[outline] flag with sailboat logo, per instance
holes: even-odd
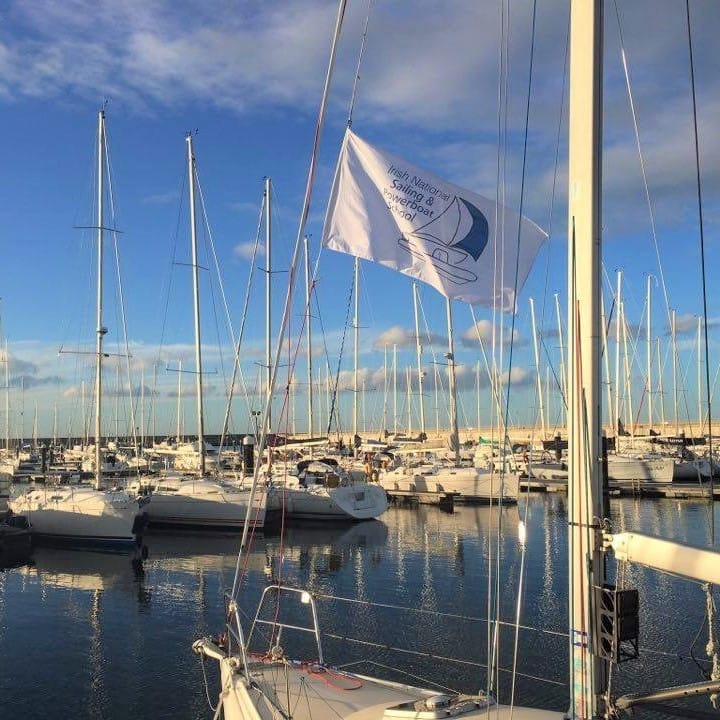
[[[446,297],[484,306],[514,310],[517,292],[524,284],[538,251],[547,237],[546,233],[531,221],[491,200],[447,182],[367,143],[348,129],[344,140],[332,189],[323,232],[323,244],[332,249],[375,262],[430,284]]]

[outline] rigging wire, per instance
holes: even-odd
[[[173,268],[177,263],[177,257],[182,213],[182,199],[185,195],[187,173],[184,165],[183,165],[178,196],[181,200],[178,204],[178,210],[175,229],[172,241],[172,245],[166,279],[167,284],[166,288],[165,303],[162,317],[160,337],[155,363],[158,365],[163,365],[163,350],[165,342],[165,337],[169,315],[169,309],[173,284]],[[157,413],[157,393],[153,393],[152,410],[154,417]]]
[[[560,100],[560,109],[556,137],[554,167],[548,221],[548,234],[543,299],[540,316],[540,344],[548,361],[548,365],[555,381],[556,386],[559,390],[563,406],[566,407],[566,403],[564,389],[553,364],[545,338],[544,328],[548,291],[551,251],[551,247],[557,180],[559,172],[559,164],[562,129],[564,114],[567,80],[567,69],[569,58],[570,15],[568,13],[568,20],[566,30],[564,59],[563,64]],[[545,401],[549,404],[550,400],[548,396]],[[535,370],[540,374],[540,366]],[[560,353],[564,351],[561,344]]]
[[[374,0],[368,0],[367,11],[363,33],[357,61],[356,69],[353,83],[353,87],[349,104],[347,123],[348,128],[352,127],[353,114],[360,77],[360,71],[362,62],[364,55],[367,39],[369,23],[374,4]]]
[[[108,190],[111,215],[113,219],[112,230],[116,274],[118,286],[119,303],[124,343],[124,350],[129,390],[129,400],[132,435],[136,457],[139,457],[139,449],[135,411],[135,404],[133,396],[133,388],[131,368],[129,340],[120,262],[118,242],[118,233],[115,226],[116,209],[108,144],[106,131],[103,145],[105,152],[105,162],[107,170]],[[138,462],[136,473],[140,473],[140,466]],[[119,428],[116,427],[116,436]]]
[[[276,346],[274,360],[270,375],[270,388],[274,387],[277,374],[281,350],[286,332],[294,290],[296,269],[310,209],[320,146],[320,142],[328,103],[328,99],[339,39],[348,0],[340,0],[320,106],[316,123],[304,197],[294,249],[289,271],[289,280],[283,316]],[[241,574],[241,557],[246,549],[249,531],[247,521],[244,525],[232,589],[231,597],[237,596]],[[268,429],[267,424],[271,402],[271,394],[268,393],[262,417],[262,431],[257,452],[262,453],[267,440]],[[248,510],[249,515],[259,474],[259,463],[255,469]]]
[[[716,547],[716,532],[714,514],[714,472],[712,450],[712,416],[710,402],[710,381],[709,358],[706,266],[701,177],[699,147],[695,72],[689,0],[686,0],[687,33],[692,100],[693,136],[694,146],[700,247],[701,255],[703,312],[704,326],[706,398],[708,406],[708,456],[710,467],[709,520],[710,524],[711,546]],[[708,625],[708,642],[705,650],[712,660],[711,680],[720,680],[720,657],[717,653],[720,649],[715,634],[714,620],[715,616],[715,604],[712,583],[704,585],[706,596],[706,617]],[[720,697],[715,693],[709,697],[716,710],[718,710]]]
[[[235,347],[233,367],[222,430],[220,445],[220,453],[224,446],[230,420],[231,407],[237,375],[239,374],[247,409],[248,417],[251,417],[252,410],[248,399],[249,395],[240,364],[240,351],[245,329],[251,292],[256,266],[256,260],[259,247],[262,222],[266,200],[264,192],[261,201],[255,239],[253,247],[248,278],[241,316],[241,321],[237,341],[234,343]]]
[[[633,124],[634,131],[639,157],[644,189],[650,220],[653,243],[657,259],[661,285],[669,324],[671,311],[663,267],[660,254],[653,209],[640,137],[636,108],[632,91],[629,70],[625,48],[622,26],[617,0],[614,0],[614,5],[618,28],[620,44],[621,57]]]
[[[338,391],[340,372],[344,349],[345,342],[349,325],[349,317],[351,310],[353,297],[355,290],[355,277],[353,273],[353,279],[351,283],[346,312],[346,316],[343,331],[338,359],[337,369],[334,380],[334,387],[331,399],[331,405],[327,425],[326,433],[329,437],[332,420],[335,413]],[[338,428],[340,424],[340,420],[338,416]]]
[[[519,271],[520,247],[522,224],[522,214],[525,197],[525,187],[528,145],[529,123],[536,35],[537,0],[533,0],[530,53],[529,60],[527,94],[525,113],[525,120],[521,177],[519,211],[516,246],[516,257],[514,273],[513,298],[515,303],[517,298]],[[516,314],[513,312],[510,329],[510,344],[508,362],[508,370],[504,424],[506,429],[509,420],[510,388],[512,376]],[[518,649],[518,639],[516,631],[513,659],[513,670],[511,690],[511,708],[514,706]],[[522,593],[519,591],[517,601],[517,619],[519,623],[521,609]],[[504,432],[503,441],[503,455],[507,447],[507,437]],[[526,546],[523,544],[522,553],[523,562],[525,556]],[[502,502],[503,487],[501,484],[500,495],[500,502]],[[501,471],[501,480],[505,470],[504,461]],[[501,525],[501,516],[497,524]]]

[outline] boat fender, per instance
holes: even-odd
[[[379,474],[377,470],[373,470],[370,474],[370,481],[373,482],[378,482],[379,478]]]

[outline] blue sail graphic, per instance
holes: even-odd
[[[465,207],[470,215],[472,220],[472,224],[466,236],[458,242],[454,243],[454,247],[463,249],[476,261],[477,261],[487,245],[489,233],[489,227],[488,222],[484,214],[475,206],[462,198],[457,198]]]
[[[455,284],[463,284],[476,281],[478,276],[474,271],[474,264],[479,258],[487,245],[489,237],[489,224],[484,214],[475,206],[462,198],[456,196],[440,215],[411,233],[404,234],[398,241],[400,247],[419,259],[429,261],[445,279]]]

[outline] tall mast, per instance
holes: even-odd
[[[115,401],[115,419],[114,423],[115,427],[115,439],[117,443],[119,436],[120,413],[119,411],[120,387],[120,368],[118,363],[116,366],[116,386],[115,390],[116,394]]]
[[[412,397],[411,374],[411,368],[409,364],[406,368],[406,380],[407,402],[407,432],[410,436],[412,432]]]
[[[676,312],[673,308],[671,312],[671,325],[672,347],[672,367],[674,406],[675,428],[675,434],[677,435],[679,431],[678,397],[677,380],[678,363],[677,362],[677,349],[676,326]]]
[[[612,404],[612,398],[609,352],[609,341],[607,331],[607,323],[605,309],[604,295],[601,290],[601,324],[602,352],[604,364],[604,369],[606,381],[605,384],[607,396],[607,412],[612,415],[613,402]],[[608,417],[610,428],[615,427],[611,417]]]
[[[536,320],[535,316],[534,299],[529,297],[531,313],[531,317],[536,371],[537,387],[539,407],[539,413],[541,421],[541,428],[542,438],[546,439],[546,431],[541,370],[540,365],[540,358],[538,346]]]
[[[383,375],[384,384],[383,393],[383,421],[382,434],[383,440],[388,429],[387,415],[388,411],[388,389],[389,384],[388,379],[388,367],[387,344],[384,344],[384,352]]]
[[[558,329],[558,333],[560,352],[560,378],[562,398],[561,407],[561,422],[566,424],[567,402],[567,382],[565,356],[566,351],[564,345],[562,321],[560,307],[558,292],[554,294],[556,310],[556,314]]]
[[[620,315],[622,282],[622,270],[617,270],[617,285],[615,301],[615,395],[614,416],[612,420],[612,425],[616,431],[616,436],[619,436],[620,410],[620,358],[621,336],[621,320]]]
[[[95,394],[95,441],[94,445],[95,467],[95,488],[99,489],[102,481],[101,462],[102,376],[103,346],[103,338],[107,331],[103,324],[103,284],[104,196],[105,113],[102,109],[98,114],[97,176],[97,296],[96,319],[96,371]]]
[[[312,332],[311,297],[312,290],[311,283],[309,245],[309,240],[306,235],[304,239],[305,263],[306,301],[307,362],[308,392],[308,437],[313,437],[313,380],[312,357]]]
[[[6,338],[4,355],[5,359],[5,432],[6,448],[9,452],[10,446],[10,369],[10,362],[8,348],[8,342]]]
[[[178,377],[177,400],[176,438],[176,444],[180,443],[182,434],[181,420],[182,416],[182,359],[178,359]]]
[[[652,427],[653,419],[653,394],[652,371],[652,358],[653,354],[651,326],[651,284],[652,276],[648,274],[647,283],[647,336],[646,340],[647,360],[647,385],[648,407],[648,435]]]
[[[439,400],[439,369],[437,364],[433,364],[434,376],[434,385],[435,405],[436,435],[439,439],[440,433],[440,423]]]
[[[360,259],[356,256],[354,259],[354,318],[353,322],[354,330],[354,362],[353,385],[353,443],[355,438],[358,434],[358,368],[359,346],[359,265]]]
[[[452,311],[451,300],[446,297],[446,308],[448,335],[448,351],[446,355],[448,362],[449,389],[450,401],[451,443],[455,456],[455,463],[458,467],[460,462],[458,420],[457,415],[456,386],[453,331]]]
[[[635,431],[635,426],[632,399],[632,389],[631,376],[630,355],[628,349],[628,331],[623,303],[620,304],[620,316],[622,323],[623,345],[623,354],[625,373],[625,401],[624,405],[626,409],[626,427],[629,427],[631,435],[634,439]]]
[[[265,204],[266,216],[265,220],[266,240],[266,345],[265,349],[266,353],[265,363],[266,369],[266,397],[269,398],[271,393],[270,383],[271,367],[272,360],[271,353],[272,350],[271,345],[271,292],[272,252],[271,241],[272,233],[271,210],[271,182],[269,177],[265,177]],[[270,430],[272,419],[272,403],[268,403],[267,423],[266,430]]]
[[[153,445],[155,444],[157,436],[157,427],[156,423],[157,415],[156,401],[157,389],[157,362],[153,362],[153,384],[151,408],[152,414],[152,437]]]
[[[89,435],[89,425],[87,415],[86,400],[85,385],[85,381],[81,381],[81,395],[82,417],[82,433],[83,448],[87,449],[89,442],[88,433]]]
[[[193,149],[192,136],[189,132],[186,138],[188,155],[188,178],[191,240],[191,258],[193,282],[193,297],[195,340],[195,357],[197,408],[198,462],[198,468],[201,474],[205,473],[204,421],[203,404],[202,371],[199,290],[199,273],[196,222],[195,207],[195,161]]]
[[[140,444],[143,449],[145,445],[145,392],[144,369],[144,365],[141,369],[141,377],[140,400]]]
[[[698,403],[698,419],[699,425],[698,432],[701,436],[703,433],[703,420],[702,397],[703,388],[701,367],[702,359],[702,317],[699,315],[697,325],[697,353],[698,357],[697,366],[697,381]]]
[[[582,0],[571,5],[570,55],[568,251],[568,295],[569,415],[568,432],[569,484],[568,517],[571,551],[569,562],[570,668],[571,718],[582,720],[600,715],[598,694],[601,690],[603,664],[593,654],[591,603],[593,588],[602,586],[604,581],[600,533],[597,528],[597,518],[602,516],[600,346],[602,83],[602,0]]]
[[[665,426],[666,422],[665,415],[665,405],[663,381],[663,368],[661,356],[661,342],[659,337],[656,339],[657,353],[658,383],[658,392],[660,400],[660,408],[662,432],[665,433]]]
[[[414,315],[417,359],[418,386],[420,421],[420,429],[421,437],[425,437],[426,433],[424,407],[423,384],[422,353],[422,347],[419,329],[419,314],[418,310],[419,300],[419,293],[416,282],[413,282]]]
[[[393,346],[393,411],[394,415],[393,420],[393,429],[395,435],[398,431],[397,394],[397,346],[395,343]]]
[[[480,396],[481,374],[481,368],[479,359],[476,363],[476,414],[477,430],[479,435],[479,431],[481,422],[481,405]]]

